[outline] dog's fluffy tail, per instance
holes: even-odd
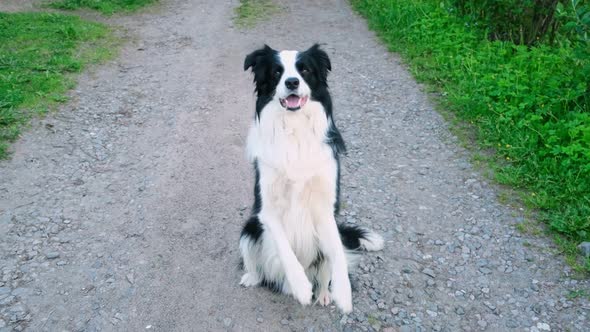
[[[349,250],[355,250],[378,251],[383,249],[384,241],[380,235],[371,230],[352,224],[339,224],[338,227],[342,242],[345,248]]]

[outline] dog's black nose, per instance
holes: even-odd
[[[288,89],[293,90],[298,88],[299,84],[299,79],[295,77],[290,77],[285,80],[285,84]]]

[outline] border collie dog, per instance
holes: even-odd
[[[327,305],[333,300],[344,313],[352,311],[351,287],[348,272],[353,265],[355,253],[361,250],[375,251],[383,248],[383,240],[381,236],[367,229],[352,225],[337,224],[334,216],[338,209],[340,170],[339,155],[345,151],[345,145],[332,117],[332,104],[327,83],[327,76],[332,67],[328,56],[317,44],[303,52],[274,50],[266,45],[245,58],[244,70],[252,69],[257,94],[256,113],[248,137],[247,147],[248,157],[254,166],[255,174],[254,202],[252,214],[242,229],[239,246],[245,272],[239,284],[248,287],[261,285],[286,294],[291,294],[303,305],[310,304],[313,296],[322,305]]]

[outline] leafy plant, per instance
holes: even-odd
[[[370,27],[376,31],[392,51],[398,52],[408,61],[415,76],[445,93],[443,105],[475,130],[475,140],[483,150],[495,152],[495,158],[489,160],[497,181],[519,189],[526,205],[537,209],[541,220],[546,222],[550,230],[559,235],[565,252],[574,256],[574,251],[564,249],[580,242],[590,240],[590,107],[588,93],[590,56],[584,56],[588,45],[577,31],[583,31],[587,13],[576,6],[576,18],[570,8],[562,17],[563,7],[556,7],[557,19],[564,30],[555,31],[555,42],[541,38],[538,43],[521,45],[519,39],[512,43],[512,38],[489,39],[490,27],[486,20],[498,20],[492,16],[476,19],[472,15],[461,14],[455,2],[396,0],[352,0],[353,6],[368,19]],[[588,261],[576,266],[582,270],[589,266]],[[576,25],[566,23],[575,20]]]
[[[56,14],[32,13],[18,13],[12,14],[0,13],[0,158],[6,158],[8,143],[18,137],[21,128],[33,114],[45,112],[51,104],[66,100],[64,93],[72,86],[72,74],[81,71],[87,64],[104,59],[110,55],[108,48],[110,31],[103,24],[84,21],[78,17]]]

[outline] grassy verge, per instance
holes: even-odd
[[[0,13],[0,158],[6,158],[8,143],[17,138],[23,125],[25,125],[30,117],[47,111],[53,104],[67,100],[65,94],[73,85],[75,73],[80,72],[86,65],[104,60],[113,54],[110,49],[113,43],[110,30],[102,24],[84,21],[78,17],[57,14],[35,13],[18,13],[12,14]]]
[[[50,7],[59,9],[74,10],[82,8],[87,8],[99,11],[104,14],[110,15],[116,12],[130,12],[155,2],[158,0],[58,0],[49,4]]]
[[[474,131],[474,140],[486,157],[480,157],[490,166],[497,181],[517,189],[521,200],[526,206],[536,211],[537,218],[546,222],[548,231],[565,254],[569,263],[579,272],[590,272],[590,260],[579,257],[576,246],[581,241],[590,241],[590,102],[588,79],[590,72],[590,58],[579,55],[581,50],[565,40],[552,45],[542,43],[530,48],[503,41],[489,41],[485,32],[466,19],[458,16],[452,5],[444,1],[380,0],[351,0],[353,7],[366,17],[371,28],[376,31],[391,51],[399,52],[407,62],[416,77],[442,93],[443,107]]]
[[[240,0],[239,6],[235,8],[235,14],[234,21],[237,26],[241,28],[249,28],[253,27],[258,23],[268,18],[279,11],[279,7],[270,0]]]

